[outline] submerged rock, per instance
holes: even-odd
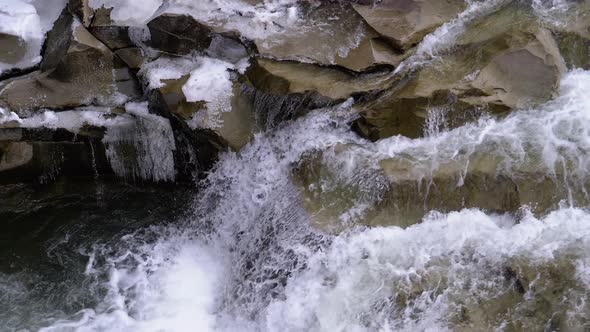
[[[492,213],[516,213],[525,205],[534,213],[545,214],[558,207],[562,200],[573,199],[579,204],[588,204],[588,199],[582,186],[574,187],[560,181],[560,175],[549,176],[540,165],[525,167],[511,174],[502,172],[504,158],[492,152],[478,152],[468,156],[461,156],[435,164],[428,160],[421,160],[418,156],[402,153],[397,158],[370,159],[370,151],[354,145],[338,145],[304,157],[294,169],[292,176],[299,189],[303,204],[315,226],[325,231],[338,232],[356,225],[405,227],[418,223],[431,211],[446,213],[471,208],[477,208]]]

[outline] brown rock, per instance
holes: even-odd
[[[365,21],[381,35],[391,40],[401,49],[407,50],[418,43],[425,35],[433,31],[441,25],[457,16],[465,7],[465,2],[460,0],[385,0],[370,4],[364,5],[360,3],[354,5],[354,9],[363,17]]]
[[[277,36],[262,40],[255,41],[260,54],[280,60],[297,60],[303,62],[310,62],[323,65],[338,65],[354,71],[361,71],[377,65],[387,65],[396,66],[404,57],[387,43],[379,39],[379,35],[356,13],[350,4],[324,3],[306,9],[300,25],[302,29],[291,29]],[[325,19],[330,16],[330,20]]]
[[[257,64],[276,80],[279,79],[279,86],[283,86],[288,85],[282,93],[302,93],[308,91],[315,91],[322,95],[330,98],[336,100],[349,98],[353,94],[375,90],[379,90],[385,88],[390,76],[389,70],[367,74],[355,74],[335,68],[318,66],[313,64],[300,63],[291,61],[278,61],[262,58],[257,60]]]
[[[440,54],[438,59],[403,76],[396,77],[390,82],[391,87],[373,99],[361,102],[357,107],[363,117],[357,124],[360,134],[374,140],[395,135],[418,137],[423,135],[430,111],[444,108],[449,128],[453,128],[475,119],[483,112],[490,111],[494,114],[504,114],[508,111],[526,105],[543,103],[552,98],[566,69],[557,44],[551,32],[539,27],[529,9],[514,3],[497,12],[472,22],[458,39],[456,47]]]
[[[114,55],[107,47],[88,32],[82,25],[76,27],[69,43],[69,47],[65,53],[58,49],[52,53],[47,53],[42,66],[42,70],[4,82],[0,87],[0,104],[20,115],[27,115],[40,108],[50,108],[61,109],[93,104],[98,105],[114,106],[119,105],[131,98],[137,98],[140,94],[134,76],[119,58]]]

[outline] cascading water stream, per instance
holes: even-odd
[[[93,245],[87,249],[86,284],[95,287],[97,305],[68,318],[55,321],[43,331],[86,330],[190,330],[197,326],[219,331],[268,330],[298,331],[303,330],[451,330],[464,325],[485,329],[498,328],[509,323],[532,329],[548,324],[558,326],[584,326],[588,286],[587,269],[590,250],[590,212],[564,206],[539,219],[524,209],[520,215],[493,215],[474,208],[446,214],[432,212],[420,224],[404,229],[394,226],[370,229],[349,226],[341,235],[329,235],[312,228],[296,187],[289,174],[302,157],[342,144],[356,145],[360,164],[369,155],[373,161],[401,154],[438,168],[437,163],[454,155],[485,152],[488,145],[503,146],[504,164],[497,170],[514,174],[526,169],[530,158],[542,159],[548,173],[566,159],[569,177],[576,173],[576,179],[587,179],[587,147],[590,137],[585,124],[590,113],[589,90],[590,72],[574,71],[564,79],[562,95],[539,109],[520,112],[503,120],[490,119],[416,140],[395,138],[374,143],[358,138],[346,128],[350,120],[349,105],[315,111],[305,117],[257,137],[240,154],[226,153],[204,183],[191,217],[178,224],[154,227],[124,236],[114,242]],[[540,322],[526,314],[528,309],[555,314],[552,321]],[[565,282],[570,289],[558,299],[553,293]],[[553,274],[563,268],[569,272],[559,278]],[[516,279],[514,270],[527,276],[527,280]],[[342,176],[348,176],[345,169],[340,169]]]

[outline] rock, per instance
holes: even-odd
[[[0,183],[9,183],[28,182],[47,183],[60,176],[82,176],[91,177],[99,175],[110,176],[112,171],[105,155],[105,149],[99,138],[81,135],[75,135],[63,129],[53,129],[41,128],[37,129],[21,128],[13,129],[0,129]]]
[[[581,68],[586,70],[590,70],[590,38],[585,38],[575,33],[561,32],[556,32],[556,38],[560,52],[564,59],[568,68]]]
[[[226,149],[226,143],[213,132],[206,130],[192,130],[185,122],[169,112],[160,94],[153,90],[147,102],[125,104],[125,110],[110,110],[102,108],[87,108],[58,112],[47,111],[42,115],[21,120],[21,128],[0,128],[0,142],[10,147],[17,143],[25,142],[33,146],[33,158],[25,162],[20,162],[26,155],[13,149],[3,148],[8,159],[3,162],[4,173],[0,172],[0,182],[11,181],[3,177],[14,177],[15,181],[36,181],[43,177],[43,182],[49,181],[57,176],[88,175],[94,176],[114,174],[129,181],[138,182],[165,182],[192,183],[213,166],[219,151]],[[75,162],[79,163],[80,170],[75,170]]]
[[[0,172],[16,168],[25,165],[31,161],[33,157],[33,149],[31,145],[27,143],[21,142],[4,142],[0,144]]]
[[[362,135],[373,140],[396,135],[402,135],[413,138],[423,136],[427,128],[428,116],[433,110],[444,109],[448,130],[475,119],[484,111],[500,116],[511,110],[548,101],[557,90],[566,66],[551,32],[538,26],[530,12],[517,3],[471,23],[464,34],[458,38],[456,47],[439,55],[438,59],[403,76],[399,75],[389,82],[391,88],[357,104],[362,117],[355,126]]]
[[[423,137],[428,131],[428,122],[434,116],[439,115],[444,122],[436,125],[444,129],[455,128],[476,119],[487,109],[471,105],[458,99],[457,95],[445,90],[437,90],[427,97],[393,97],[387,94],[367,103],[361,102],[356,106],[362,117],[354,123],[354,128],[358,134],[373,141],[392,136],[400,135],[412,138]]]
[[[56,67],[62,59],[67,53],[72,41],[73,34],[67,32],[71,30],[74,22],[74,18],[66,8],[55,22],[52,30],[47,33],[46,44],[46,48],[40,66],[41,71],[47,71]]]
[[[202,54],[211,57],[229,62],[234,64],[247,57],[252,52],[251,47],[243,43],[238,34],[229,32],[223,33],[218,33],[214,31],[209,27],[200,23],[190,16],[171,14],[164,14],[157,17],[148,23],[150,35],[148,46],[170,55],[183,56],[191,54]]]
[[[37,66],[41,60],[41,55],[44,43],[46,33],[51,29],[55,21],[59,16],[65,6],[66,0],[13,0],[3,2],[0,11],[0,44],[2,51],[0,57],[0,79],[11,76],[17,75],[23,71],[29,71]]]
[[[17,36],[1,33],[0,34],[0,47],[3,51],[0,55],[0,62],[7,63],[18,63],[25,55],[27,51],[26,47],[22,47],[26,42],[21,38]]]
[[[358,3],[354,5],[354,9],[361,15],[366,22],[382,36],[394,42],[396,46],[406,51],[415,45],[427,34],[433,31],[438,27],[454,18],[465,9],[465,2],[461,0],[440,0],[435,1],[423,0],[384,0],[370,4]]]
[[[190,75],[186,75],[176,80],[163,80],[164,86],[159,89],[170,111],[190,124],[195,126],[208,123],[215,121],[219,122],[218,125],[211,129],[223,138],[232,149],[238,150],[250,141],[255,131],[254,115],[251,102],[242,94],[239,83],[233,83],[232,94],[230,97],[230,110],[222,111],[219,115],[219,119],[208,119],[207,107],[205,101],[188,102],[182,90]]]
[[[128,47],[130,48],[119,49],[114,52],[120,59],[124,61],[127,66],[131,69],[138,70],[146,61],[144,53],[142,49],[137,47]]]
[[[140,97],[140,92],[133,74],[118,57],[113,54],[110,49],[94,37],[81,25],[75,25],[70,40],[61,36],[69,33],[70,24],[56,24],[56,29],[49,34],[49,38],[56,40],[55,45],[70,45],[64,53],[62,48],[54,47],[48,48],[40,70],[25,76],[19,77],[0,83],[0,104],[22,116],[26,116],[42,108],[61,109],[78,107],[84,105],[96,105],[115,106],[120,105],[128,100]]]
[[[78,18],[83,25],[88,28],[92,22],[93,17],[94,13],[93,9],[89,5],[88,0],[69,0],[68,5],[68,9],[73,16]]]
[[[138,182],[173,182],[191,184],[213,166],[219,151],[226,149],[226,143],[213,132],[206,130],[192,130],[185,122],[169,112],[160,95],[153,91],[148,101],[140,103],[127,103],[124,110],[110,110],[102,108],[87,108],[58,112],[47,111],[42,115],[21,119],[21,128],[0,128],[0,148],[4,150],[0,173],[0,182],[21,181],[50,181],[58,176],[83,176],[116,175],[129,181]],[[33,154],[31,159],[24,149],[28,146],[20,143],[26,143],[33,147]]]
[[[148,45],[167,53],[178,55],[186,55],[195,52],[204,52],[211,44],[213,40],[213,31],[206,26],[198,22],[189,16],[183,15],[164,14],[155,18],[147,24],[151,37]]]
[[[483,92],[486,96],[481,101],[504,105],[511,108],[515,108],[531,104],[538,104],[549,100],[558,87],[562,76],[566,70],[565,63],[551,34],[548,30],[540,29],[533,40],[521,48],[508,50],[495,56],[488,65],[481,69],[476,78],[471,84],[474,88]],[[469,100],[473,98],[465,98]]]
[[[148,54],[148,50],[144,50],[141,45],[137,46],[136,41],[132,40],[131,35],[142,32],[137,28],[107,25],[94,25],[89,28],[89,32],[104,44],[120,59],[131,69],[138,69],[145,63],[152,58],[152,54]]]
[[[251,102],[242,93],[240,80],[241,74],[235,71],[235,67],[231,63],[205,57],[196,58],[192,60],[167,57],[163,56],[156,60],[145,65],[139,73],[150,89],[158,90],[170,111],[181,119],[185,121],[193,128],[210,129],[218,134],[234,149],[238,150],[249,141],[255,130],[254,115]]]
[[[362,71],[378,65],[387,65],[396,66],[404,57],[388,44],[379,39],[379,35],[373,31],[354,10],[350,4],[342,3],[323,3],[316,6],[310,6],[302,16],[303,22],[297,25],[297,29],[292,29],[269,39],[259,39],[254,41],[261,55],[281,60],[294,60],[302,62],[310,62],[325,65],[338,65],[354,71]],[[328,16],[331,20],[325,20]],[[308,38],[311,34],[314,38]]]
[[[129,35],[129,27],[102,25],[92,25],[88,30],[89,32],[111,50],[114,51],[125,48],[135,47],[135,43],[131,39]]]
[[[358,46],[350,50],[346,56],[337,56],[334,64],[347,68],[354,71],[360,72],[368,70],[378,66],[384,65],[394,67],[401,63],[410,53],[401,54],[393,49],[389,44],[381,39],[377,35],[369,34],[372,36],[363,39]]]
[[[365,74],[357,74],[331,67],[324,67],[312,64],[301,63],[290,61],[277,61],[269,59],[259,58],[254,66],[260,66],[259,71],[250,71],[251,80],[261,82],[267,77],[260,70],[268,73],[267,75],[271,75],[273,83],[269,85],[277,84],[281,86],[287,85],[281,93],[303,93],[307,91],[315,91],[324,96],[336,100],[340,100],[348,98],[355,94],[376,90],[381,90],[387,87],[388,80],[391,76],[390,70],[378,71]]]
[[[227,149],[227,143],[219,136],[214,131],[206,129],[191,129],[188,124],[170,111],[161,93],[157,90],[152,90],[148,95],[148,108],[150,113],[164,118],[168,120],[174,134],[174,166],[176,170],[176,180],[190,182],[203,177],[210,168],[215,164],[219,152]]]

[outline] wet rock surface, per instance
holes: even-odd
[[[386,0],[384,1],[361,1],[353,7],[365,20],[374,29],[382,36],[393,42],[400,49],[407,50],[420,42],[423,37],[445,23],[453,19],[466,8],[464,1],[450,0],[441,1],[403,0]]]
[[[151,8],[131,18],[123,18],[122,10],[106,2],[102,4],[71,0],[47,32],[41,61],[38,70],[8,77],[0,83],[0,106],[22,118],[43,114],[44,110],[70,110],[90,106],[101,106],[123,110],[126,103],[146,101],[154,88],[158,90],[167,109],[156,114],[169,121],[177,136],[186,136],[189,130],[207,130],[221,138],[204,139],[202,148],[210,158],[226,144],[239,151],[257,132],[302,115],[313,109],[335,104],[351,98],[360,117],[352,126],[357,133],[374,141],[396,135],[418,138],[426,135],[431,117],[444,113],[446,130],[477,120],[486,113],[502,117],[512,110],[528,105],[537,105],[555,96],[561,77],[568,67],[585,67],[587,60],[587,24],[576,15],[571,15],[572,23],[566,28],[542,23],[527,4],[511,3],[495,7],[486,14],[465,21],[466,30],[455,37],[454,46],[408,71],[404,69],[426,46],[416,47],[424,37],[454,20],[462,20],[458,15],[468,7],[461,1],[405,1],[307,2],[287,16],[287,22],[267,21],[244,23],[267,25],[268,37],[237,28],[242,16],[256,15],[255,11],[267,5],[263,2],[249,3],[226,20],[208,20],[188,6],[185,14],[162,7],[148,16]],[[228,80],[223,95],[208,97],[200,90],[207,78],[208,59],[215,59],[220,68],[215,74]],[[176,163],[211,166],[215,160],[181,161],[175,149]],[[186,137],[174,142],[185,146],[195,139]],[[573,4],[578,13],[588,10],[584,4]],[[21,37],[6,35],[5,44]],[[167,64],[176,64],[175,73],[166,69]],[[20,126],[14,120],[2,126]],[[304,29],[296,29],[286,25],[295,23]],[[6,57],[17,57],[18,53],[6,53]]]

